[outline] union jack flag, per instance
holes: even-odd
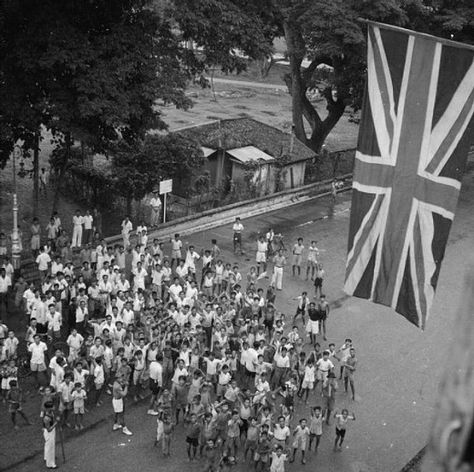
[[[396,27],[369,22],[367,82],[354,167],[353,191],[345,285],[344,289],[349,294],[391,307],[417,326],[424,327],[431,307],[450,228],[456,208],[467,155],[474,133],[474,48]]]

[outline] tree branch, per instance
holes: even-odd
[[[306,95],[306,88],[305,93],[302,95],[301,100],[303,108],[303,115],[310,125],[312,130],[322,125],[322,121],[317,111],[309,100]]]
[[[332,65],[332,58],[329,56],[321,54],[315,57],[310,64],[302,73],[302,77],[305,83],[305,86],[311,80],[312,76],[316,69],[320,64],[323,64]]]

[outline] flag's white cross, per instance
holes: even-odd
[[[409,263],[419,324],[423,325],[434,295],[430,280],[436,268],[431,248],[434,232],[432,212],[453,220],[460,188],[459,181],[439,175],[459,142],[474,113],[474,62],[459,85],[448,106],[434,127],[432,121],[437,89],[442,45],[430,39],[409,36],[397,108],[395,104],[393,84],[379,28],[375,26],[369,34],[368,47],[368,89],[370,106],[378,144],[381,156],[370,156],[357,152],[354,173],[354,188],[360,191],[377,195],[354,238],[353,246],[348,256],[346,283],[345,288],[348,293],[354,292],[376,248],[371,298],[396,309],[406,264]]]

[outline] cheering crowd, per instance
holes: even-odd
[[[156,417],[156,442],[165,457],[172,455],[173,436],[184,433],[189,461],[201,460],[205,471],[226,470],[238,461],[251,461],[256,471],[284,472],[285,461],[306,463],[307,455],[318,448],[329,424],[335,427],[334,450],[342,448],[348,422],[356,416],[335,403],[355,400],[356,351],[350,338],[329,343],[326,325],[331,309],[322,289],[325,275],[316,241],[311,241],[307,248],[301,237],[288,249],[281,236],[271,229],[259,235],[255,243],[255,264],[244,274],[237,261],[242,253],[242,241],[245,229],[238,217],[233,225],[234,261],[224,260],[216,240],[211,240],[207,249],[184,243],[178,233],[169,241],[149,240],[146,224],[142,223],[135,229],[129,217],[122,220],[122,243],[109,246],[102,236],[97,212],[76,213],[73,218],[73,230],[70,238],[57,213],[43,229],[37,220],[32,223],[30,247],[41,277],[40,284],[28,283],[15,272],[4,250],[0,271],[0,301],[8,311],[12,299],[28,316],[27,334],[11,332],[5,322],[0,324],[0,369],[2,399],[8,408],[13,428],[19,428],[18,416],[30,423],[22,408],[24,387],[17,371],[25,363],[21,348],[23,344],[31,374],[28,379],[42,396],[40,414],[43,429],[46,467],[56,468],[55,449],[57,428],[83,429],[89,410],[111,404],[115,415],[111,430],[132,436],[125,415],[130,402],[146,401],[147,414]],[[285,276],[310,280],[314,289],[294,297],[295,312],[284,314],[277,308]],[[284,271],[291,266],[291,275]]]

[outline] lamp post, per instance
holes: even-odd
[[[21,259],[21,253],[20,238],[18,228],[18,203],[17,196],[16,173],[16,158],[21,156],[22,153],[20,145],[15,145],[13,152],[13,220],[12,243],[12,264],[15,271],[20,269]]]

